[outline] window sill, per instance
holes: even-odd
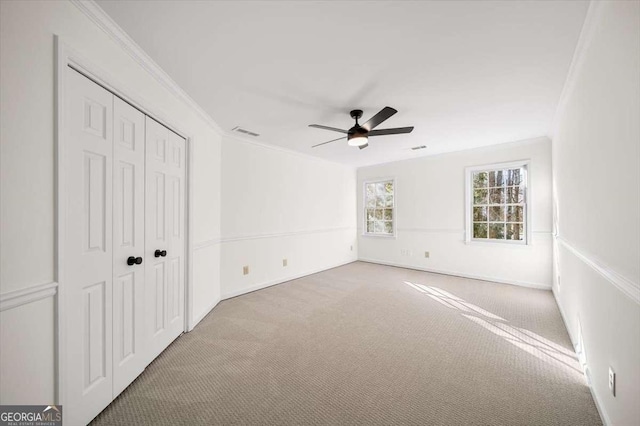
[[[378,238],[387,239],[396,239],[396,234],[376,234],[366,233],[362,233],[361,236],[364,237]]]
[[[516,247],[524,248],[531,247],[531,242],[507,241],[508,240],[503,241],[497,240],[465,240],[465,244],[468,245],[491,246]]]

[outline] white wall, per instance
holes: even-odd
[[[197,320],[219,298],[219,247],[200,243],[216,239],[220,234],[220,136],[209,123],[152,76],[105,32],[69,1],[49,1],[9,2],[1,1],[0,6],[0,87],[1,140],[0,227],[0,304],[2,309],[0,343],[0,403],[48,404],[54,401],[54,362],[53,358],[54,326],[53,298],[49,297],[48,306],[43,300],[11,307],[9,301],[23,300],[21,294],[34,286],[55,281],[54,190],[54,135],[55,123],[54,34],[60,35],[74,49],[110,76],[107,80],[128,95],[146,100],[144,106],[164,117],[194,139],[194,234],[197,250],[194,260],[193,319]],[[44,308],[34,315],[35,303]],[[14,391],[15,383],[22,383],[23,388]]]
[[[221,270],[222,298],[230,297],[300,276],[356,260],[355,186],[356,170],[352,168],[302,155],[250,143],[234,137],[224,137],[222,147],[223,158],[222,171],[222,213]],[[243,266],[249,266],[249,275],[243,275]],[[282,261],[286,257],[289,266],[283,267]]]
[[[490,147],[419,158],[358,169],[358,208],[359,258],[363,260],[410,267],[444,273],[543,288],[551,288],[552,265],[551,156],[550,142],[546,137],[527,141],[497,145]],[[529,172],[529,182],[531,190],[532,228],[532,241],[530,245],[517,246],[501,243],[465,243],[465,167],[522,160],[531,160]],[[396,222],[397,238],[393,239],[383,237],[363,236],[363,181],[386,177],[396,177]],[[410,250],[411,256],[401,255],[401,250]],[[430,251],[430,258],[425,258],[424,251]]]
[[[52,320],[55,310],[54,297],[48,297],[14,308],[0,311],[0,404],[48,404],[54,402],[54,374],[53,376],[55,354],[54,324]]]
[[[612,425],[636,425],[640,417],[640,256],[640,3],[623,1],[592,3],[559,109],[553,139],[555,206],[557,213],[557,238],[555,294],[573,340],[577,345],[580,327],[592,388],[604,418]],[[613,397],[608,388],[608,367],[612,366],[617,375],[617,395]]]

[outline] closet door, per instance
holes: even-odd
[[[112,401],[112,284],[113,280],[112,257],[112,180],[113,140],[112,136],[113,110],[113,95],[70,68],[66,68],[64,117],[66,137],[64,151],[66,170],[62,171],[62,184],[66,192],[66,198],[61,200],[66,206],[64,253],[62,264],[64,280],[62,284],[65,297],[66,324],[61,324],[66,333],[66,343],[65,424],[86,424]]]
[[[185,141],[152,119],[147,116],[146,121],[146,227],[146,298],[147,332],[150,337],[148,346],[150,359],[154,358],[172,342],[184,330],[184,259],[185,255],[184,218]]]
[[[144,237],[145,161],[145,115],[117,97],[114,97],[113,146],[114,157],[113,220],[113,372],[114,376],[113,391],[114,398],[126,388],[144,369],[148,362],[145,351],[144,331],[145,269]]]
[[[169,131],[168,185],[169,193],[167,198],[170,222],[169,227],[169,248],[167,256],[170,274],[168,278],[167,315],[167,320],[171,335],[178,337],[185,329],[184,311],[185,277],[186,236],[185,221],[186,209],[185,186],[186,172],[186,141],[181,137]]]

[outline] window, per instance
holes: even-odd
[[[528,244],[528,217],[527,204],[528,200],[527,175],[528,163],[523,162],[489,166],[475,167],[467,169],[467,241],[495,241]]]
[[[392,236],[395,234],[394,221],[394,180],[381,180],[383,181],[367,182],[364,183],[364,195],[365,215],[364,224],[365,228],[364,235],[371,235]]]

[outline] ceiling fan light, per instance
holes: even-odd
[[[366,136],[360,135],[356,135],[348,139],[348,145],[351,146],[355,146],[357,147],[365,145],[368,143],[368,139]]]

